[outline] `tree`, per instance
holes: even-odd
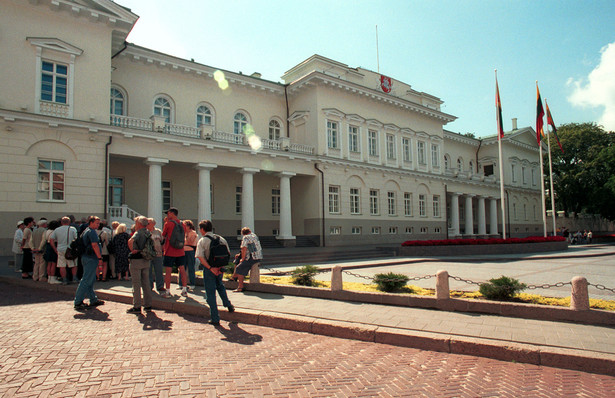
[[[611,205],[615,197],[615,133],[606,131],[594,123],[571,123],[560,126],[557,131],[561,143],[564,149],[564,154],[560,151],[553,135],[549,137],[552,150],[553,179],[556,205],[557,209],[578,213],[583,212],[599,214],[610,220],[615,220],[615,206]],[[548,157],[544,156],[545,170],[548,170]]]

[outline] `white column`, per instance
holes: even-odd
[[[162,226],[163,216],[163,210],[167,210],[162,208],[162,201],[161,166],[168,164],[169,160],[158,158],[147,158],[145,162],[149,167],[148,194],[148,217],[154,218],[157,226]]]
[[[290,178],[296,175],[295,173],[287,172],[283,172],[279,174],[280,178],[280,222],[279,239],[296,239],[292,234],[292,224],[291,205],[291,201]]]
[[[242,182],[242,223],[241,228],[248,227],[254,232],[254,203],[253,180],[253,175],[261,170],[257,169],[251,168],[243,168],[241,171],[243,177]]]
[[[455,237],[460,235],[459,222],[459,193],[451,193],[451,202],[450,206],[451,214],[451,227],[453,231],[453,234]]]
[[[486,219],[485,202],[485,198],[479,195],[478,200],[478,230],[477,234],[482,236],[486,235]]]
[[[198,218],[197,223],[204,219],[211,220],[211,176],[210,178],[211,171],[218,166],[214,164],[199,163],[194,167],[199,171],[198,184],[197,215]]]
[[[497,202],[497,198],[490,198],[490,235],[498,235],[498,218],[497,213],[498,215]]]
[[[473,214],[472,201],[473,195],[470,195],[466,194],[465,197],[465,235],[474,235],[473,224]]]

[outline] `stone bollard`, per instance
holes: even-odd
[[[585,311],[590,309],[589,302],[588,287],[588,283],[585,277],[577,276],[571,279],[572,288],[570,309],[577,311]]]
[[[449,278],[449,273],[445,270],[439,270],[436,274],[437,279],[436,282],[436,297],[438,300],[445,299],[450,299]]]
[[[342,270],[342,266],[336,266],[332,268],[331,283],[331,291],[339,291],[343,290]]]
[[[260,272],[259,265],[260,267],[260,262],[256,262],[258,263],[253,264],[249,274],[250,278],[250,283],[260,283]]]

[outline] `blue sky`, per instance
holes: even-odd
[[[384,1],[263,1],[231,0],[214,2],[207,0],[115,0],[141,17],[127,40],[132,43],[222,69],[249,74],[259,71],[266,80],[280,81],[284,72],[316,53],[348,65],[377,71],[376,29],[378,25],[380,73],[411,85],[413,89],[434,95],[445,101],[442,110],[457,117],[456,121],[445,126],[449,130],[461,133],[474,132],[478,137],[496,134],[494,69],[497,69],[505,130],[511,130],[511,118],[517,118],[519,127],[535,125],[536,85],[537,80],[542,98],[547,100],[557,125],[572,122],[595,122],[615,132],[615,0],[467,1],[458,0]]]

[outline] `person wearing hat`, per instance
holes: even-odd
[[[25,227],[24,223],[21,219],[17,224],[16,230],[14,236],[12,247],[12,251],[14,254],[14,264],[16,272],[21,272],[21,268],[23,261],[23,253],[21,245],[23,238],[23,231]]]
[[[22,273],[22,279],[29,279],[33,276],[29,275],[33,272],[34,262],[32,252],[32,229],[35,225],[35,221],[33,217],[28,217],[24,219],[25,227],[23,231],[23,237],[21,247],[23,252]]]
[[[46,264],[43,258],[45,241],[44,238],[45,233],[47,230],[47,219],[41,218],[37,223],[37,228],[33,231],[32,236],[32,242],[34,257],[34,261],[33,280],[38,281],[47,281],[46,274]]]

